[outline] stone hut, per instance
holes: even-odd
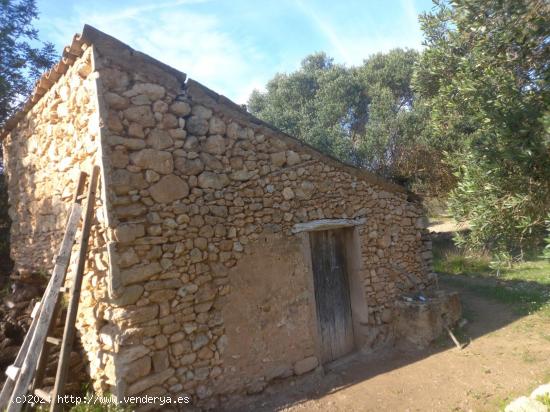
[[[10,203],[12,254],[18,271],[50,271],[60,243],[72,195],[79,172],[98,164],[102,173],[78,319],[78,329],[95,389],[117,395],[191,395],[195,404],[213,406],[233,395],[260,392],[270,381],[321,369],[328,362],[356,350],[376,347],[394,339],[395,301],[401,294],[428,287],[434,279],[431,273],[431,246],[420,201],[400,186],[340,162],[258,120],[241,107],[168,66],[89,26],[85,26],[82,35],[75,35],[59,63],[40,79],[30,100],[2,131]]]

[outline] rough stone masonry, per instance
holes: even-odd
[[[96,390],[117,395],[192,395],[194,403],[212,408],[229,396],[260,391],[272,380],[306,373],[320,367],[310,263],[304,234],[293,231],[297,224],[326,220],[345,219],[357,222],[353,234],[357,247],[353,296],[360,304],[354,323],[359,347],[370,348],[392,340],[395,297],[415,287],[425,288],[431,284],[431,249],[421,205],[405,189],[330,158],[259,121],[238,106],[173,69],[86,25],[82,36],[75,36],[60,66],[43,78],[30,103],[2,132],[12,217],[12,255],[19,271],[49,271],[61,239],[69,203],[80,170],[88,170],[94,164],[101,166],[101,196],[98,200],[78,319],[78,327]]]

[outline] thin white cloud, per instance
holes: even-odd
[[[259,77],[252,80],[242,87],[240,93],[235,97],[235,101],[242,104],[246,104],[251,94],[255,89],[264,92],[266,84],[268,80]],[[272,76],[273,74],[269,75]]]
[[[235,39],[227,33],[221,30],[222,24],[218,16],[188,11],[185,5],[198,0],[181,0],[151,5],[137,6],[110,11],[91,11],[81,6],[75,10],[74,25],[63,30],[52,30],[55,35],[64,38],[60,43],[66,43],[75,30],[79,31],[87,23],[115,37],[136,49],[158,59],[186,73],[192,78],[240,103],[245,103],[249,92],[253,90],[249,85],[253,78],[255,84],[261,82],[265,83],[271,74],[266,74],[266,79],[259,79],[256,67],[265,57],[248,39]],[[64,26],[55,21],[50,21],[51,28]]]
[[[351,65],[357,65],[370,55],[379,52],[386,52],[396,47],[421,48],[422,35],[418,23],[414,0],[401,0],[401,7],[396,10],[396,16],[393,28],[393,33],[386,30],[380,30],[380,25],[368,15],[361,16],[362,24],[338,25],[333,22],[330,15],[324,15],[304,0],[296,0],[295,4],[300,11],[311,21],[326,40],[330,50],[326,51],[338,61]]]
[[[407,21],[408,30],[409,34],[409,41],[414,41],[414,43],[419,44],[419,49],[422,42],[423,35],[419,23],[418,17],[420,13],[415,6],[414,0],[401,0],[401,5],[403,10],[404,10]]]
[[[47,39],[60,46],[68,43],[74,33],[80,31],[85,23],[90,24],[137,49],[186,73],[192,78],[240,103],[245,103],[254,88],[263,89],[268,80],[277,72],[296,69],[305,54],[323,49],[338,62],[353,65],[361,64],[363,59],[374,53],[398,47],[420,48],[421,37],[414,0],[400,0],[400,6],[391,27],[381,27],[374,15],[369,15],[367,6],[362,15],[359,8],[349,24],[343,24],[341,9],[335,8],[336,14],[305,0],[286,3],[275,8],[280,12],[270,23],[271,34],[263,31],[264,39],[281,35],[277,32],[292,13],[303,16],[321,36],[321,44],[318,37],[310,43],[301,44],[299,49],[304,55],[298,57],[291,52],[297,48],[292,44],[286,45],[282,42],[259,42],[256,34],[263,20],[268,18],[266,10],[257,10],[251,19],[248,4],[236,2],[231,7],[234,13],[227,17],[212,0],[154,0],[147,3],[119,6],[97,2],[79,2],[62,17],[51,17],[39,21],[39,27]],[[198,3],[213,3],[208,7],[192,7]],[[248,24],[245,30],[238,25]]]
[[[296,0],[296,4],[302,11],[305,15],[313,21],[332,47],[339,55],[338,57],[347,62],[352,60],[348,47],[340,40],[340,36],[330,22],[324,18],[311,7],[309,7],[301,0]]]

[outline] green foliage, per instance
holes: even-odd
[[[38,15],[35,0],[0,0],[0,127],[8,117],[14,113],[31,91],[35,81],[41,73],[52,65],[55,57],[53,43],[44,43],[40,49],[32,46],[38,41],[37,30],[32,27],[32,22]]]
[[[510,266],[506,261],[499,262],[487,254],[473,253],[456,247],[447,236],[433,238],[433,269],[439,274],[442,281],[453,286],[463,287],[480,295],[506,303],[514,305],[516,311],[522,314],[527,314],[536,312],[545,317],[550,316],[550,261],[534,257]]]
[[[440,251],[434,250],[434,270],[442,275],[442,279],[448,284],[466,288],[480,295],[505,303],[514,305],[519,314],[528,314],[536,312],[546,317],[550,315],[550,262],[539,260],[525,261],[513,266],[495,268],[487,256],[483,256],[467,254],[461,251]]]
[[[304,58],[299,70],[289,75],[277,74],[267,85],[267,90],[264,94],[254,90],[250,97],[248,107],[251,112],[282,130],[325,152],[350,162],[354,157],[353,142],[360,126],[354,108],[362,98],[356,77],[343,66],[335,65],[332,59],[321,52]]]
[[[457,274],[467,275],[472,274],[487,273],[491,272],[491,266],[488,258],[484,256],[480,256],[468,255],[463,253],[449,252],[445,252],[438,256],[435,256],[434,263],[434,271],[438,273]]]
[[[113,403],[108,403],[100,404],[102,403],[90,404],[82,403],[77,405],[70,408],[70,412],[129,412],[135,409],[128,406],[124,406]]]
[[[456,0],[451,3],[436,0],[434,11],[421,15],[421,22],[425,35],[427,48],[418,63],[413,83],[424,103],[431,108],[430,121],[431,140],[433,147],[446,152],[445,162],[453,168],[458,182],[450,197],[450,209],[458,222],[470,222],[471,234],[457,240],[472,249],[485,248],[494,251],[500,256],[507,254],[511,258],[522,258],[526,250],[539,244],[544,234],[544,218],[550,210],[550,90],[548,86],[550,57],[550,3],[541,0]]]
[[[378,53],[365,60],[364,64],[356,69],[365,93],[369,98],[364,127],[364,133],[361,137],[359,144],[359,151],[364,165],[384,176],[403,181],[420,178],[422,173],[421,147],[426,149],[424,137],[424,127],[428,112],[417,108],[415,104],[416,100],[411,87],[411,80],[413,73],[413,67],[419,55],[416,51],[395,49],[386,54]],[[420,168],[417,163],[412,167],[411,163],[420,161]]]
[[[550,213],[549,213],[546,219],[546,228],[547,236],[545,239],[546,246],[544,248],[542,257],[546,259],[550,259]]]
[[[423,104],[417,110],[415,96],[410,86],[414,65],[419,56],[417,51],[396,49],[386,53],[381,53],[368,57],[361,66],[349,68],[336,64],[324,53],[313,54],[305,58],[297,71],[289,74],[278,74],[268,82],[265,92],[253,91],[247,104],[250,112],[271,124],[328,154],[354,165],[367,168],[379,174],[404,183],[418,183],[440,176],[432,170],[434,156],[438,157],[425,142],[424,127],[429,111]]]
[[[482,248],[500,255],[507,254],[511,257],[523,257],[524,253],[537,246],[544,230],[543,217],[548,207],[549,193],[548,182],[532,180],[530,175],[514,174],[507,171],[498,163],[491,164],[472,150],[466,150],[461,153],[456,151],[452,163],[456,168],[456,174],[458,182],[449,199],[449,208],[456,220],[460,222],[469,222],[471,232],[464,236],[456,236],[457,244],[475,250]],[[529,178],[532,187],[527,186]]]
[[[546,395],[538,396],[536,399],[548,408],[550,408],[550,395],[548,394],[544,394]]]

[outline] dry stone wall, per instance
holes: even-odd
[[[292,237],[291,229],[297,223],[320,219],[365,218],[367,223],[359,228],[362,275],[365,298],[369,307],[367,344],[373,345],[389,337],[394,296],[401,291],[429,284],[430,254],[420,204],[408,201],[406,193],[387,189],[362,178],[291,139],[255,126],[222,105],[213,105],[184,85],[179,89],[167,87],[168,82],[121,65],[105,56],[97,60],[102,90],[100,98],[106,120],[104,139],[107,206],[111,215],[109,225],[112,299],[97,300],[96,307],[104,353],[112,354],[107,380],[113,393],[132,395],[192,394],[199,401],[223,392],[219,385],[225,373],[226,326],[222,312],[230,293],[239,294],[229,275],[250,245],[266,232]],[[253,381],[242,375],[232,389],[253,391],[267,383],[269,376]],[[303,373],[315,368],[319,361],[309,353],[303,353],[304,359],[296,363],[290,373]],[[287,342],[272,342],[283,346]]]
[[[395,297],[401,292],[430,284],[431,254],[420,204],[408,200],[406,194],[327,158],[287,136],[260,125],[230,104],[220,103],[210,91],[191,81],[184,84],[174,74],[148,62],[125,64],[124,52],[111,51],[104,54],[92,45],[66,74],[49,90],[4,141],[11,203],[13,256],[20,270],[50,269],[63,232],[68,206],[79,171],[97,163],[102,169],[101,196],[97,201],[97,218],[91,234],[91,251],[84,279],[78,325],[96,390],[121,395],[193,395],[195,402],[214,407],[222,395],[260,391],[270,380],[309,372],[318,366],[313,339],[315,320],[312,316],[313,295],[306,293],[310,276],[298,261],[300,254],[292,254],[301,270],[286,269],[281,278],[294,287],[281,286],[275,295],[283,303],[259,304],[257,317],[258,325],[252,329],[230,313],[232,302],[238,301],[245,281],[252,297],[240,307],[252,314],[256,300],[261,303],[277,280],[275,271],[262,279],[263,289],[256,292],[252,284],[255,274],[250,262],[268,239],[276,239],[281,251],[298,241],[291,229],[297,224],[321,219],[364,219],[365,223],[358,226],[360,291],[368,307],[360,339],[365,346],[375,346],[391,338]],[[270,331],[279,328],[274,346],[292,345],[292,351],[270,350],[269,362],[263,354]],[[239,331],[247,333],[251,347],[243,347],[241,363],[235,339]],[[293,342],[293,334],[309,323],[311,329]],[[257,277],[265,275],[259,267]],[[285,316],[285,324],[276,317]]]
[[[49,271],[53,266],[52,260],[63,235],[69,207],[80,171],[89,169],[94,162],[97,151],[98,127],[91,119],[96,113],[96,99],[92,93],[91,64],[90,60],[91,50],[88,50],[52,87],[27,114],[3,141],[5,169],[7,177],[10,207],[9,213],[12,220],[11,233],[12,257],[16,264],[15,269],[21,271]]]
[[[63,236],[71,202],[81,170],[90,174],[93,166],[101,162],[99,142],[100,138],[100,121],[97,103],[96,81],[97,73],[93,72],[93,48],[88,48],[34,106],[4,140],[5,167],[7,175],[11,218],[11,252],[18,272],[37,272],[50,273]],[[105,228],[105,212],[102,199],[98,197],[95,207],[96,212],[90,235],[89,257],[86,265],[81,302],[77,321],[81,340],[88,356],[91,374],[101,383],[105,366],[99,345],[98,328],[96,324],[97,315],[94,310],[95,296],[105,294],[107,290],[106,281],[109,264]],[[69,285],[75,267],[77,242],[74,247],[67,277]],[[103,183],[99,181],[99,193],[103,190]]]

